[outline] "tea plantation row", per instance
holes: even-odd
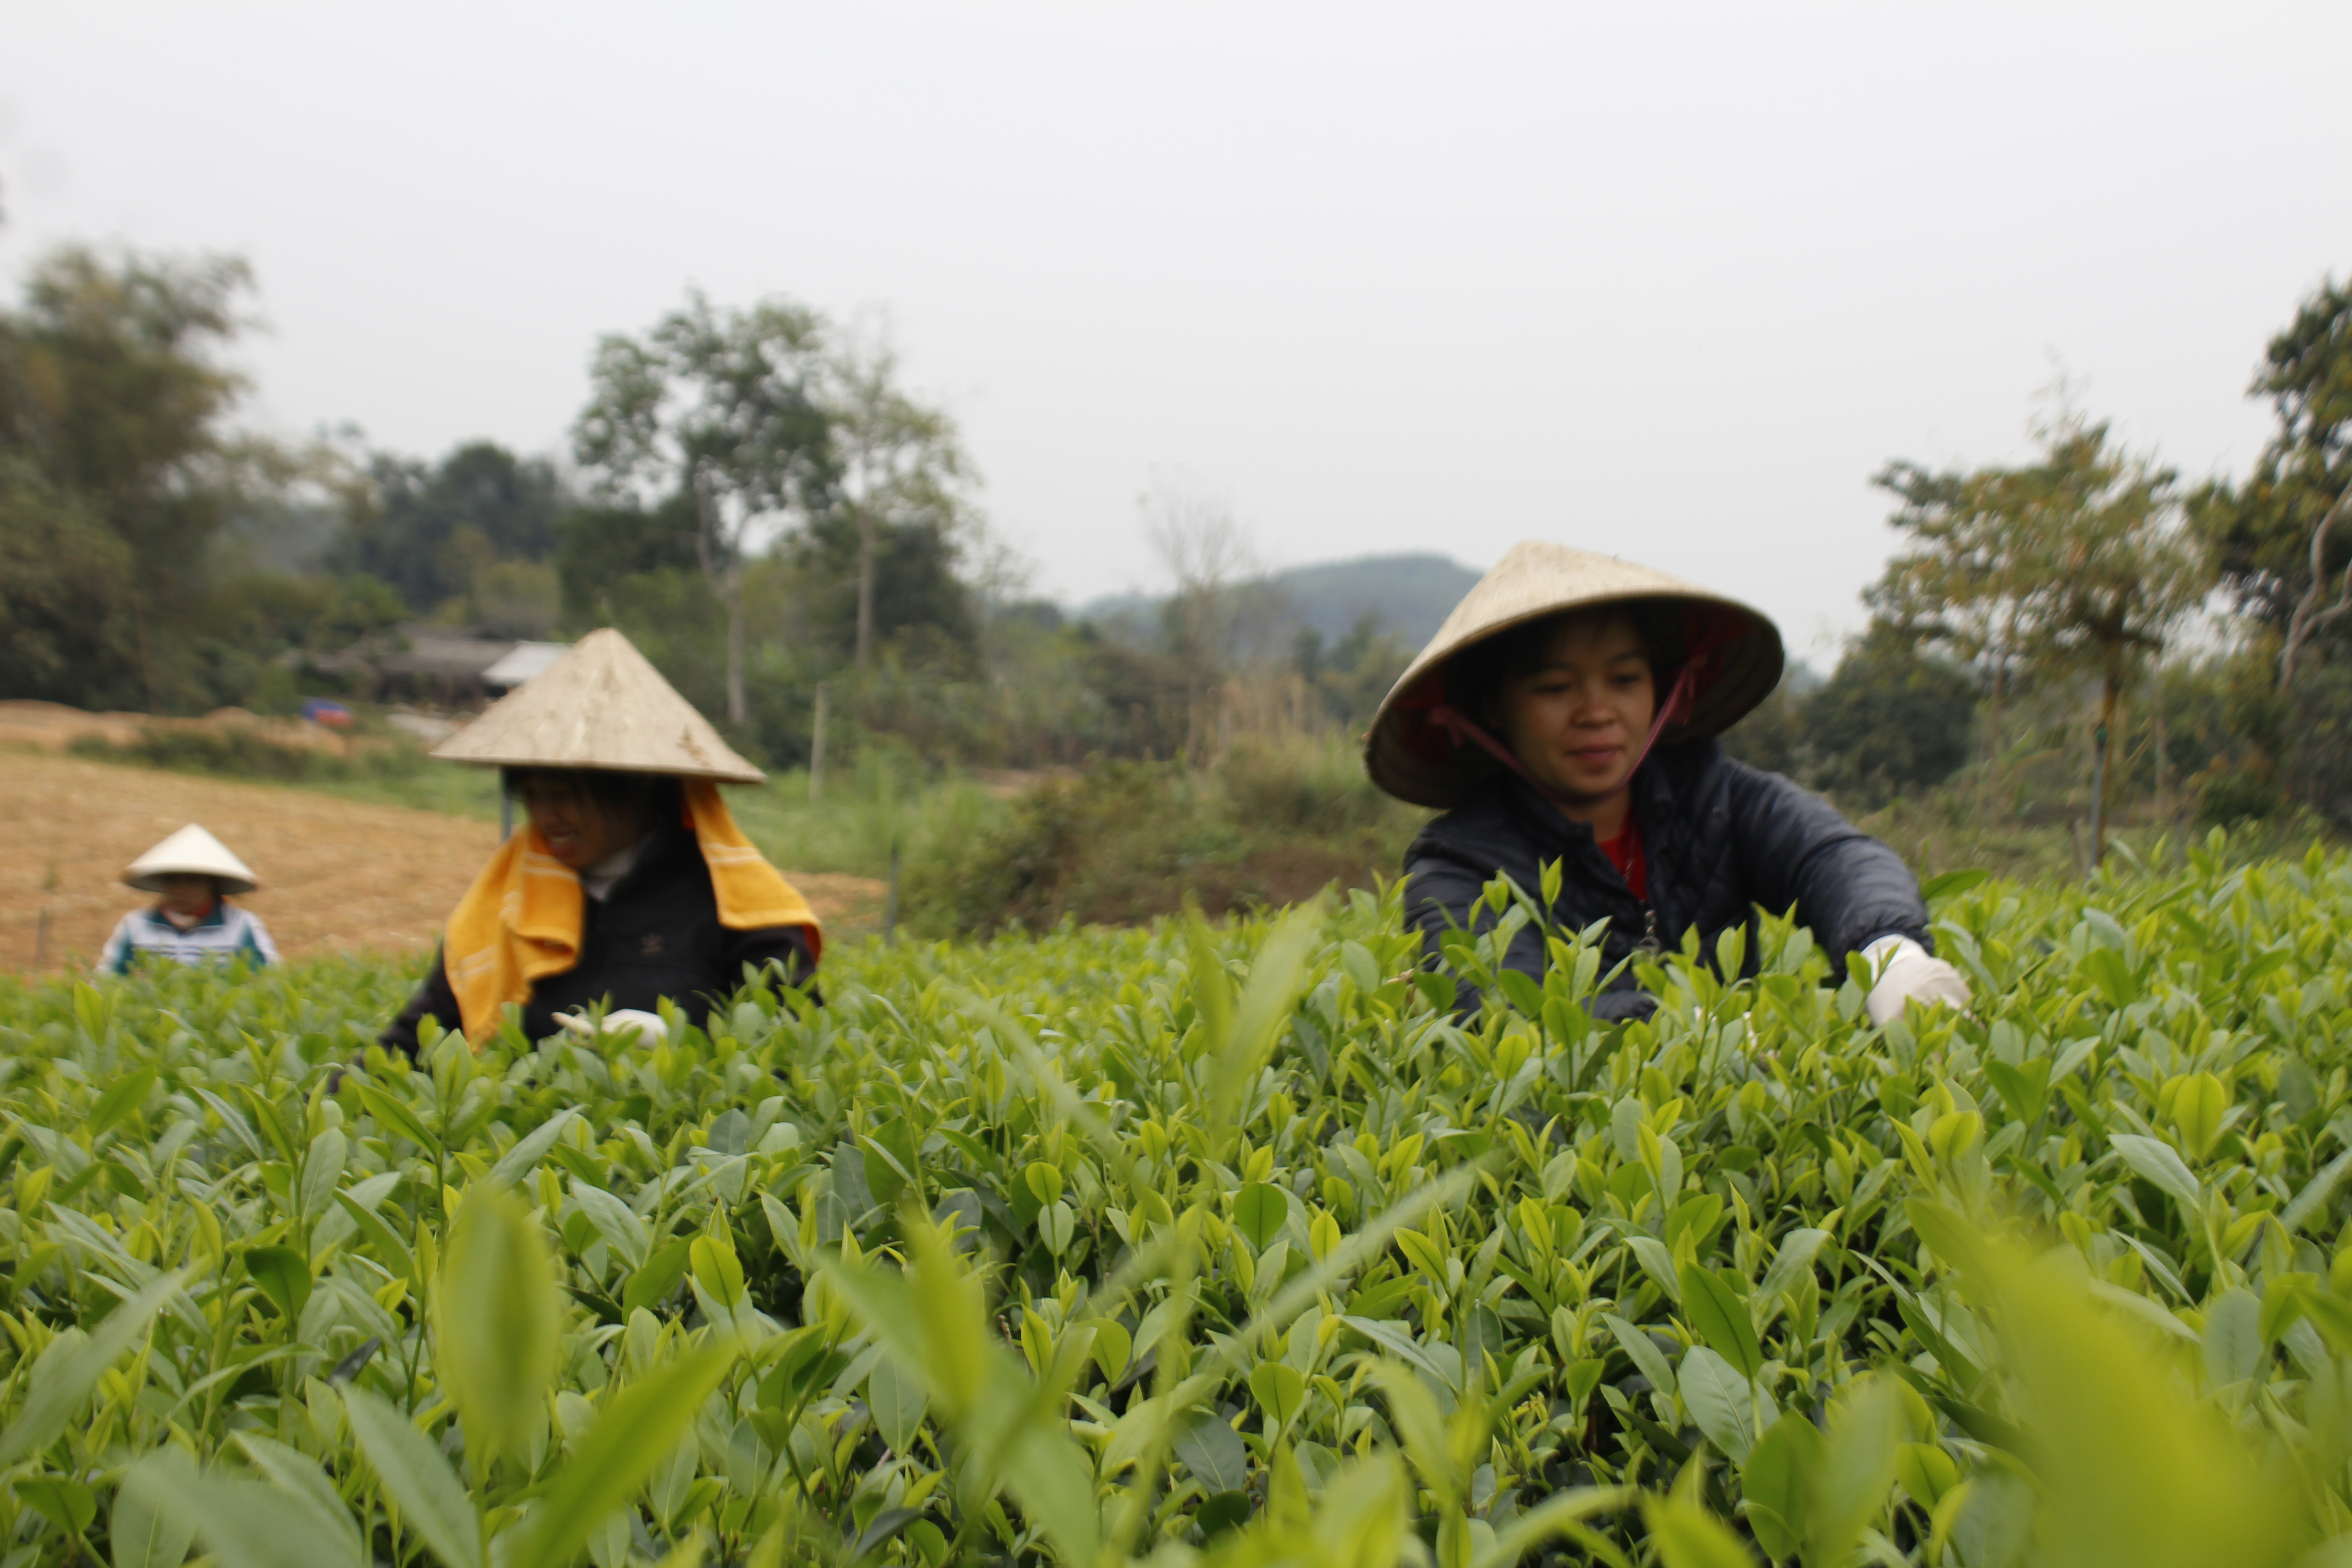
[[[342,1564],[1128,1563],[1508,1563],[2250,1564],[2344,1562],[2352,1438],[2352,1117],[2347,1117],[2352,868],[2339,858],[2231,868],[2216,839],[2179,873],[2061,890],[1945,879],[1938,941],[1976,985],[1978,1007],[1875,1029],[1803,932],[1766,921],[1750,982],[1685,954],[1645,974],[1664,1003],[1653,1023],[1602,1028],[1579,1005],[1602,976],[1587,933],[1558,932],[1546,982],[1490,974],[1494,936],[1452,952],[1493,999],[1467,1021],[1374,899],[1220,929],[1068,930],[987,945],[850,949],[827,965],[827,1006],[759,990],[663,1048],[440,1041],[415,1071],[364,1047],[408,981],[395,967],[326,962],[246,977],[191,971],[89,985],[0,984],[0,1563]]]

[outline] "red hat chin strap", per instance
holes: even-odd
[[[1457,747],[1466,741],[1479,746],[1544,795],[1553,793],[1537,780],[1512,751],[1470,717],[1442,700],[1425,710],[1427,721],[1444,731]],[[1626,789],[1666,727],[1684,714],[1693,698],[1699,658],[1686,659],[1663,704],[1657,710],[1643,744],[1621,783],[1607,793],[1612,795]]]

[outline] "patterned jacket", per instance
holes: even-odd
[[[184,963],[202,962],[226,963],[242,957],[256,966],[279,962],[279,954],[263,922],[257,916],[220,898],[207,916],[185,931],[171,922],[158,906],[123,915],[106,944],[96,970],[102,973],[127,974],[142,961],[165,959]]]

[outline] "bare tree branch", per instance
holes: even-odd
[[[2282,647],[2278,689],[2284,694],[2291,688],[2300,651],[2322,626],[2352,610],[2352,562],[2348,562],[2335,600],[2322,608],[2322,596],[2328,580],[2324,569],[2324,549],[2326,533],[2352,502],[2352,488],[2347,488],[2319,518],[2312,531],[2309,549],[2309,584],[2294,610]]]

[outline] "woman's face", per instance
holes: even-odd
[[[1492,716],[1507,745],[1540,786],[1564,801],[1593,801],[1612,795],[1629,777],[1655,711],[1655,689],[1648,657],[1630,616],[1616,613],[1570,618],[1551,633],[1533,670],[1505,680]]]
[[[186,920],[199,919],[210,912],[216,900],[215,883],[212,878],[204,875],[173,874],[162,878],[161,905],[166,913]]]
[[[646,826],[635,815],[605,805],[572,780],[559,774],[526,774],[512,790],[555,858],[575,871],[594,864],[614,852],[634,844],[642,837]]]

